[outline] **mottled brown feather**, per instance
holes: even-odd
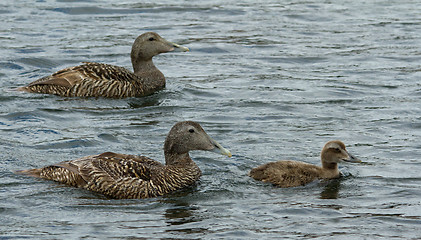
[[[138,76],[121,67],[106,64],[96,63],[85,63],[82,65],[61,70],[47,77],[42,78],[32,83],[25,87],[25,91],[32,92],[49,93],[67,97],[74,97],[79,96],[88,97],[92,96],[96,97],[103,96],[101,97],[119,98],[144,96],[162,88],[165,86],[151,86],[152,89],[145,89],[143,82],[144,80]],[[165,79],[159,73],[155,73],[157,77],[153,80],[160,80]]]
[[[38,169],[19,171],[17,173],[55,181],[69,185],[101,193],[112,198],[143,198],[160,196],[170,192],[193,184],[201,176],[201,171],[194,162],[181,168],[177,166],[167,166],[146,157],[130,155],[118,154],[114,157],[109,153],[97,155],[89,156],[74,160],[68,161]]]
[[[250,171],[250,176],[257,180],[271,183],[280,187],[293,187],[303,185],[319,179],[320,175],[321,169],[320,167],[314,165],[301,162],[293,161],[279,161],[268,163],[255,168]]]

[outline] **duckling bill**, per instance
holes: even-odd
[[[18,88],[17,90],[34,93],[39,93],[52,94],[67,97],[100,97],[115,98],[138,97],[146,96],[164,88],[166,83],[165,77],[152,62],[152,58],[159,54],[177,50],[182,51],[189,51],[189,49],[166,40],[156,33],[152,32],[147,32],[137,37],[133,44],[131,52],[131,60],[134,72],[132,72],[122,67],[107,64],[92,62],[86,62],[82,65],[66,68],[56,72],[51,75],[39,79],[23,87]]]
[[[274,162],[270,162],[252,169],[249,174],[253,179],[268,182],[280,187],[294,187],[304,185],[319,179],[331,179],[340,177],[340,172],[338,169],[338,163],[343,161],[348,162],[362,162],[347,151],[343,142],[336,140],[327,142],[321,152],[321,157],[322,167],[298,161],[293,161],[285,160]]]
[[[108,152],[97,155],[88,156],[40,168],[18,171],[16,173],[55,181],[72,186],[86,189],[94,192],[101,193],[111,198],[124,199],[147,198],[161,196],[189,186],[195,183],[201,175],[201,171],[194,161],[189,157],[189,151],[196,150],[213,151],[231,157],[231,153],[210,137],[206,133],[198,123],[190,121],[184,121],[174,125],[167,136],[164,145],[165,165],[159,162],[144,156],[138,156]]]

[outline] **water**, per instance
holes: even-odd
[[[60,1],[11,1],[0,5],[0,55],[0,237],[6,239],[77,239],[81,238],[146,239],[196,239],[200,238],[253,239],[285,238],[298,239],[421,239],[421,208],[420,145],[421,129],[421,60],[421,4],[417,1],[239,1],[179,1],[153,1],[146,3],[131,1]],[[190,153],[204,173],[197,186],[164,197],[142,200],[113,200],[94,193],[28,177],[14,175],[11,171],[41,166],[107,151],[145,155],[163,162],[162,146],[165,136],[174,123],[183,120],[199,121],[208,133],[234,154],[231,159],[208,152]],[[192,52],[163,54],[155,58],[155,63],[167,77],[167,89],[148,97],[117,100],[69,98],[9,91],[62,68],[78,64],[82,61],[97,61],[131,68],[129,51],[136,36],[147,31],[156,31],[167,39],[190,47]],[[339,138],[346,143],[350,152],[363,160],[364,164],[343,164],[339,167],[345,176],[338,180],[315,182],[303,187],[283,189],[255,181],[246,175],[251,168],[270,161],[289,159],[319,164],[319,153],[325,141]]]

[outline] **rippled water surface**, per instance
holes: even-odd
[[[0,172],[0,238],[78,239],[85,238],[196,239],[200,238],[253,239],[283,238],[302,239],[417,239],[421,238],[421,84],[421,4],[417,1],[206,1],[151,1],[145,4],[134,1],[11,1],[0,3]],[[101,195],[51,182],[13,174],[14,170],[32,168],[107,151],[145,155],[163,162],[162,147],[166,134],[174,123],[183,120],[199,121],[207,132],[234,154],[229,158],[207,152],[191,152],[192,156],[204,173],[196,187],[164,197],[142,200],[112,200]],[[167,77],[167,88],[146,98],[108,99],[64,98],[55,96],[14,92],[13,88],[23,85],[65,67],[76,65],[83,61],[94,61],[124,66],[131,69],[130,56],[131,44],[138,35],[147,31],[155,31],[167,39],[189,47],[192,51],[185,53],[168,53],[155,57],[155,63]],[[347,144],[348,150],[363,160],[363,164],[343,164],[339,167],[345,176],[336,180],[315,182],[303,187],[283,189],[255,181],[246,175],[251,168],[270,161],[289,159],[318,164],[320,151],[325,142],[334,139],[341,139]]]

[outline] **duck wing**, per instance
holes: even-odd
[[[84,161],[84,164],[79,169],[79,173],[85,178],[91,182],[100,176],[104,177],[104,180],[99,181],[116,181],[123,178],[136,178],[145,181],[149,181],[157,168],[162,168],[164,165],[147,157],[114,153],[112,152],[106,152],[99,155],[97,155],[89,159],[89,161]]]
[[[108,152],[92,157],[86,160],[81,159],[78,168],[79,175],[86,181],[86,185],[82,187],[92,191],[98,192],[113,198],[143,198],[161,195],[158,191],[159,189],[154,186],[153,182],[153,178],[161,172],[164,165],[154,160],[143,156],[139,156],[120,154],[109,152]],[[59,165],[70,170],[66,165],[61,164]]]
[[[107,97],[126,97],[140,95],[143,93],[143,88],[138,84],[136,84],[137,76],[132,73],[125,68],[112,65],[92,62],[85,62],[84,64],[77,66],[66,68],[56,72],[49,76],[44,77],[35,81],[20,89],[25,91],[32,92],[55,94],[57,95],[70,97],[77,96],[92,96],[96,97],[100,96]]]
[[[106,195],[112,198],[142,198],[158,196],[163,194],[161,188],[154,185],[153,180],[157,175],[161,175],[161,172],[164,165],[156,161],[146,157],[107,152],[99,155],[88,156],[75,160],[63,162],[42,168],[19,171],[15,173],[52,180],[76,187],[80,187]]]

